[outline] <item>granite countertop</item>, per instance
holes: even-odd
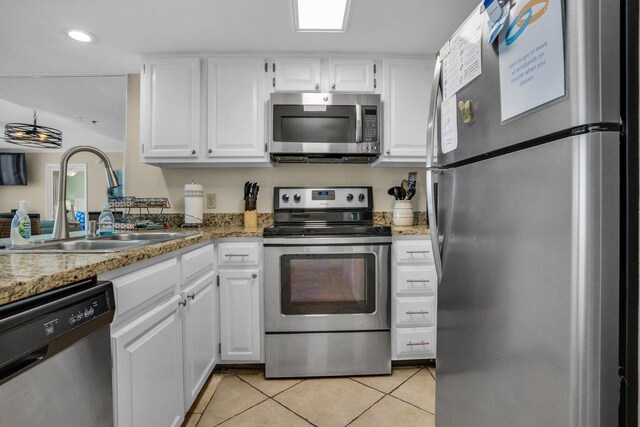
[[[262,228],[249,229],[241,227],[224,227],[222,228],[202,228],[197,233],[183,238],[112,253],[64,253],[38,254],[12,253],[0,250],[0,305],[41,293],[113,270],[215,238],[236,237],[262,237]],[[161,230],[165,231],[178,231],[176,230]]]
[[[37,254],[13,253],[0,251],[0,305],[28,297],[113,270],[215,238],[262,237],[262,228],[225,227],[206,227],[195,231],[195,234],[183,238],[112,253],[65,253]],[[406,227],[392,226],[393,236],[414,235],[428,235],[429,230],[426,224]],[[186,231],[178,229],[165,229],[164,231]]]

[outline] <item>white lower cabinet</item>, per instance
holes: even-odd
[[[206,381],[217,360],[217,341],[215,332],[217,328],[217,302],[215,280],[215,274],[212,272],[185,289],[183,294],[187,302],[184,312],[184,340],[185,390],[185,407],[189,408],[196,398],[200,390]]]
[[[393,242],[392,301],[392,360],[435,358],[436,354],[437,294],[437,278],[428,237],[422,236],[403,236],[394,238]]]
[[[145,262],[143,267],[136,270],[134,266],[126,267],[120,276],[115,272],[103,278],[113,280],[116,298],[116,311],[120,306],[127,309],[118,313],[111,327],[114,388],[114,419],[117,427],[180,426],[185,415],[217,362],[218,346],[218,296],[215,284],[215,252],[212,244],[154,263]],[[204,258],[209,258],[208,266],[204,262]]]
[[[112,348],[114,360],[115,408],[115,423],[120,427],[130,426],[134,427],[147,426],[180,426],[184,414],[183,383],[183,364],[182,323],[179,303],[182,298],[177,294],[169,300],[112,334]]]
[[[260,299],[260,281],[258,269],[249,269],[247,270],[223,270],[219,271],[220,279],[220,302],[221,344],[221,359],[236,361],[254,361],[259,362],[261,358],[261,337],[260,318],[261,314]]]

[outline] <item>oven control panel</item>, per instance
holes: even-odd
[[[335,209],[364,208],[372,209],[372,187],[328,187],[324,188],[290,187],[276,187],[274,190],[274,209]]]

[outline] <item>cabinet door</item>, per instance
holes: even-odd
[[[217,157],[242,159],[249,158],[257,158],[263,160],[267,158],[265,148],[265,106],[266,100],[264,88],[264,67],[265,61],[261,59],[213,59],[208,61],[208,156],[213,158]]]
[[[179,426],[184,415],[182,341],[182,328],[179,310],[180,295],[176,295],[172,299],[112,334],[112,346],[114,353],[114,370],[116,417],[118,427],[157,426]]]
[[[313,58],[308,59],[302,58],[287,58],[283,59],[277,59],[274,61],[275,67],[275,91],[290,91],[319,92],[321,80],[321,60]]]
[[[200,142],[200,60],[189,58],[168,58],[166,59],[152,59],[144,62],[141,86],[141,153],[143,158],[193,158],[198,157]]]
[[[371,59],[339,59],[331,58],[329,61],[329,86],[331,92],[374,92],[374,61]]]
[[[223,270],[219,271],[220,281],[220,321],[221,343],[221,359],[235,361],[260,361],[260,339],[261,335],[260,328],[260,287],[259,270]]]
[[[184,319],[184,332],[185,350],[184,354],[185,374],[185,407],[189,408],[194,401],[216,363],[217,347],[217,340],[214,341],[216,335],[215,331],[217,327],[217,307],[215,303],[215,277],[213,273],[204,277],[185,289],[184,296],[187,301]]]
[[[384,59],[383,64],[384,83],[383,87],[384,117],[384,134],[381,160],[391,162],[395,161],[413,163],[423,165],[426,159],[426,141],[430,91],[434,62],[429,60],[413,59]]]

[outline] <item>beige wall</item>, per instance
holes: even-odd
[[[162,168],[141,164],[139,160],[139,109],[140,75],[129,75],[128,87],[127,140],[126,163],[126,180],[127,194],[142,197],[168,197],[171,204],[170,212],[184,212],[184,185],[192,181],[204,185],[205,193],[216,193],[216,208],[204,212],[241,212],[243,185],[245,181],[259,182],[260,188],[258,208],[259,212],[271,212],[273,203],[273,187],[291,185],[367,185],[374,187],[374,207],[376,211],[392,211],[393,198],[387,194],[387,189],[394,185],[400,185],[402,179],[406,179],[409,171],[418,171],[418,191],[413,200],[414,210],[426,210],[424,183],[424,168],[373,168],[367,165],[319,165],[315,164],[291,165],[280,165],[270,168]]]
[[[18,200],[24,199],[31,202],[27,207],[28,212],[41,214],[41,218],[46,218],[45,211],[46,202],[45,175],[45,164],[59,164],[62,153],[30,153],[26,155],[27,180],[28,186],[0,186],[0,212],[7,212],[18,207]],[[71,163],[87,164],[88,206],[89,210],[100,210],[107,199],[106,191],[106,179],[103,165],[96,163],[96,156],[89,153],[78,153],[71,158]],[[123,162],[123,153],[106,153],[115,169],[121,169]]]

